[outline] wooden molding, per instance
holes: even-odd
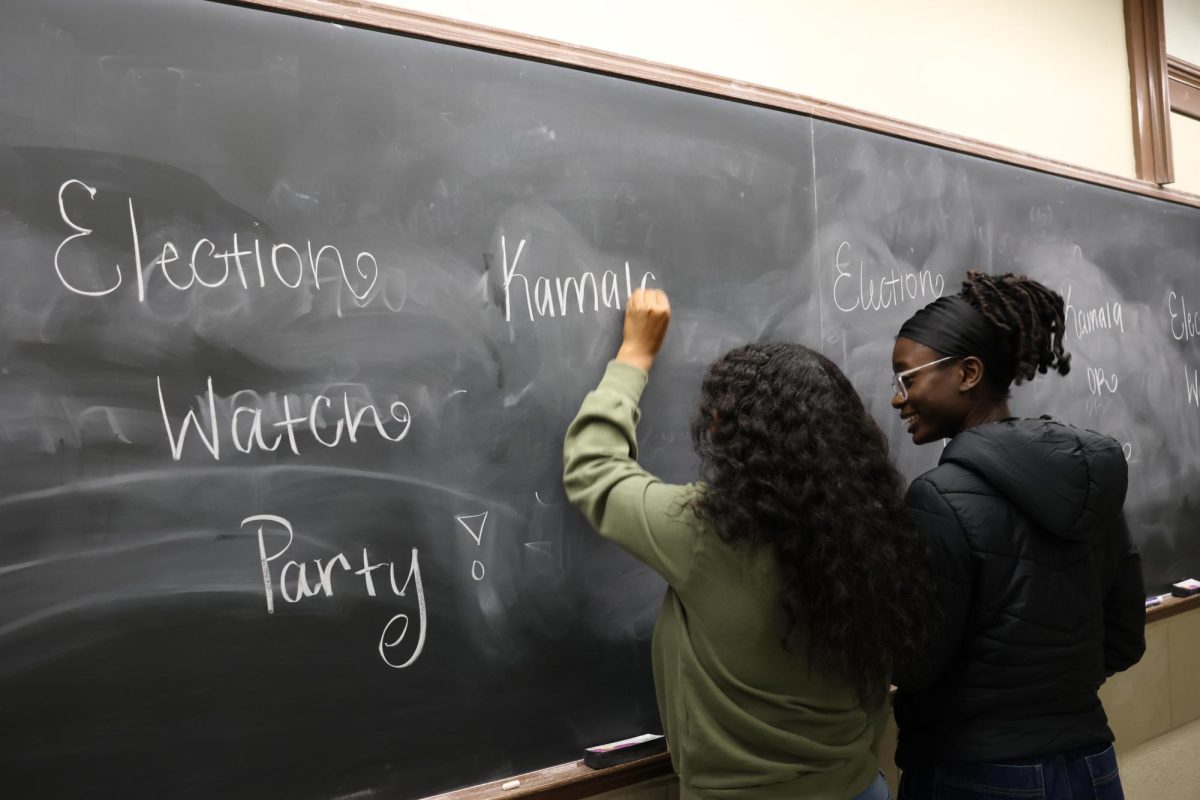
[[[1137,177],[1162,185],[1174,181],[1170,130],[1164,18],[1162,0],[1124,0],[1131,95],[1133,106],[1133,128]]]
[[[1010,164],[1082,182],[1200,208],[1200,195],[1163,188],[1151,179],[1131,179],[1001,146],[794,93],[697,71],[472,23],[386,6],[367,0],[214,0],[232,4],[255,7],[350,24],[521,57],[807,115],[945,149]],[[1164,87],[1158,96],[1166,97]]]
[[[669,755],[664,753],[633,762],[599,770],[588,768],[580,761],[564,764],[431,797],[426,800],[491,800],[495,798],[506,800],[575,800],[657,778],[665,778],[673,773]],[[519,786],[506,790],[502,786],[514,780],[519,781]]]
[[[1169,85],[1169,95],[1171,111],[1185,115],[1194,119],[1200,120],[1200,66],[1172,56],[1167,56],[1167,70]]]
[[[1200,594],[1185,598],[1170,597],[1161,605],[1146,610],[1146,624],[1159,621],[1189,611],[1200,609]]]

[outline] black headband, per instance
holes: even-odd
[[[944,355],[957,357],[974,356],[981,360],[995,385],[1005,388],[1011,383],[1015,374],[1015,365],[1001,333],[968,301],[960,295],[940,298],[919,310],[901,326],[898,336],[923,344]]]

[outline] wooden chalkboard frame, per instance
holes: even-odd
[[[1146,617],[1147,624],[1163,620],[1182,613],[1200,609],[1200,595],[1194,595],[1187,598],[1169,598],[1163,604],[1147,610]]]
[[[1200,195],[1160,187],[1152,182],[1123,177],[791,92],[693,70],[530,35],[384,5],[368,0],[209,0],[213,2],[257,8],[403,34],[409,36],[572,67],[598,73],[806,115],[960,153],[1200,209]],[[485,800],[492,797],[516,800],[574,800],[664,777],[672,773],[669,757],[664,754],[612,768],[593,771],[578,761],[442,794],[428,800]],[[1146,613],[1147,624],[1200,608],[1200,596],[1183,599],[1172,599]],[[505,791],[503,784],[517,779],[521,785]]]
[[[1133,102],[1133,133],[1137,177],[1160,184],[1174,182],[1174,172],[1171,135],[1169,93],[1165,52],[1165,26],[1162,0],[1125,0],[1124,8],[1131,91]]]
[[[597,770],[589,768],[580,761],[573,762],[433,796],[425,800],[491,800],[496,797],[505,800],[575,800],[665,777],[673,773],[669,755],[664,753],[616,766]],[[519,785],[507,790],[502,787],[516,780]]]

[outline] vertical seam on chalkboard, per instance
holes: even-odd
[[[814,243],[813,266],[817,284],[818,298],[819,352],[824,356],[825,348],[825,343],[823,319],[823,308],[824,300],[820,274],[819,218],[817,190],[815,143],[815,118],[810,116],[810,127],[811,179],[814,214],[814,227],[813,231]],[[843,364],[842,367],[844,371],[847,365]]]

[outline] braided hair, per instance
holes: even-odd
[[[1062,341],[1065,328],[1064,303],[1062,296],[1029,277],[1010,274],[994,275],[978,271],[969,271],[961,289],[961,296],[986,318],[1002,337],[1007,350],[1012,359],[1013,371],[1012,378],[1018,385],[1052,369],[1063,375],[1069,374],[1071,356],[1064,351]],[[996,388],[1003,390],[1008,387],[1003,385]]]

